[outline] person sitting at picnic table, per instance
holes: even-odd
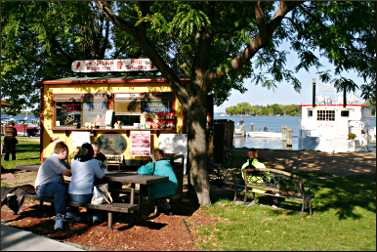
[[[105,155],[101,152],[101,148],[99,143],[97,142],[93,143],[92,146],[94,151],[94,155],[93,157],[99,161],[100,161],[101,168],[106,169],[106,159],[107,159]]]
[[[94,182],[95,178],[101,179],[105,176],[105,172],[101,167],[100,161],[93,158],[94,152],[92,145],[89,143],[84,143],[80,148],[79,152],[71,163],[71,169],[72,175],[71,180],[69,184],[68,190],[69,196],[71,203],[82,205],[90,203],[92,199],[93,194]],[[67,218],[79,219],[75,216],[75,212],[70,210],[67,214]],[[92,217],[93,223],[99,220],[99,215],[93,215]]]
[[[68,163],[66,161],[68,154],[68,147],[64,142],[60,141],[55,144],[54,149],[54,153],[48,158],[44,161],[38,170],[37,176],[35,182],[36,193],[37,197],[41,200],[53,198],[53,201],[56,215],[55,219],[54,230],[64,229],[63,220],[64,216],[65,204],[66,188],[64,184],[63,175],[70,176],[71,174]]]
[[[154,184],[149,187],[149,195],[151,199],[155,201],[157,207],[160,205],[167,210],[171,209],[170,208],[170,204],[163,204],[166,202],[163,200],[176,194],[178,186],[177,178],[174,172],[169,160],[165,159],[165,155],[162,149],[154,149],[153,154],[155,162],[150,162],[138,168],[137,173],[140,175],[169,176],[169,181],[162,183]],[[155,207],[155,213],[157,210]]]
[[[248,151],[247,156],[248,154],[248,160],[242,165],[241,170],[242,177],[246,182],[250,184],[255,183],[259,184],[266,183],[271,183],[272,181],[272,176],[269,171],[264,171],[262,170],[267,168],[266,167],[263,163],[258,160],[258,153],[256,149],[252,148]]]

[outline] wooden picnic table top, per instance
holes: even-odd
[[[144,175],[138,175],[137,172],[125,171],[113,171],[111,172],[107,172],[102,180],[102,181],[113,182],[118,182],[124,184],[132,184],[148,185],[157,183],[166,182],[170,179],[166,176]],[[70,176],[64,176],[64,180],[68,182],[70,182],[71,178]]]
[[[136,183],[134,184],[148,185],[156,183],[167,182],[169,178],[166,176],[145,175],[139,175],[135,172],[113,172],[106,174],[104,179],[108,181],[124,183],[122,184]]]
[[[119,182],[123,184],[128,184],[132,183],[144,185],[148,185],[156,183],[167,182],[169,177],[165,176],[143,175],[138,175],[136,171],[132,172],[133,171],[110,171],[105,174],[104,180],[106,181]],[[20,166],[16,167],[21,169],[19,170],[34,171],[38,171],[39,165],[32,165],[28,166]],[[64,178],[67,182],[71,181],[69,176],[64,176]]]

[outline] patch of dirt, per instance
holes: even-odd
[[[11,187],[28,184],[34,185],[35,180],[37,173],[36,171],[16,171],[14,172],[2,173],[1,176],[1,186],[4,187]]]
[[[31,231],[34,233],[49,237],[61,241],[76,244],[88,250],[108,250],[112,251],[125,250],[143,250],[174,251],[190,251],[197,250],[192,234],[186,221],[190,216],[178,214],[171,215],[161,214],[155,218],[140,222],[130,225],[131,216],[118,216],[114,215],[114,221],[112,229],[107,228],[106,216],[103,222],[95,225],[84,223],[70,223],[66,222],[66,227],[64,231],[53,232],[54,218],[54,212],[48,202],[39,209],[38,202],[27,200],[24,204],[22,209],[19,215],[15,215],[7,206],[2,207],[1,212],[1,222],[14,227]],[[196,212],[195,216],[199,216]]]
[[[260,160],[264,162],[268,167],[278,169],[295,170],[305,172],[321,172],[340,176],[357,175],[363,174],[376,175],[376,152],[360,152],[338,153],[328,153],[316,151],[298,151],[280,150],[260,149],[258,152]],[[229,167],[241,167],[242,163],[245,162],[247,149],[236,149],[233,153],[239,157],[244,157],[240,160],[234,160]]]

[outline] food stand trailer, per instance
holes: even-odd
[[[51,146],[52,139],[58,138],[68,144],[70,159],[80,145],[85,142],[98,142],[101,146],[101,151],[107,156],[109,163],[118,161],[127,166],[138,165],[149,159],[154,148],[163,148],[167,152],[175,152],[179,149],[180,153],[186,156],[187,150],[187,143],[184,114],[180,103],[167,80],[157,76],[147,78],[145,74],[140,75],[140,71],[156,71],[149,59],[124,59],[122,60],[101,60],[73,61],[72,70],[79,73],[88,73],[109,72],[113,74],[99,77],[78,76],[53,80],[45,80],[41,82],[41,111],[40,115],[41,129],[41,159],[43,160],[54,152]],[[131,72],[138,71],[139,75],[132,75],[114,76],[114,72]],[[178,148],[173,144],[180,144],[182,148]],[[188,84],[188,79],[182,81]]]

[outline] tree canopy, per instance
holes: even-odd
[[[301,2],[286,16],[272,39],[253,59],[251,64],[246,64],[233,74],[229,62],[244,49],[260,29],[256,21],[256,2],[173,2],[168,4],[155,2],[134,4],[121,2],[112,4],[118,7],[120,16],[128,18],[133,26],[145,29],[158,52],[175,71],[188,76],[193,72],[194,35],[201,30],[207,30],[213,36],[208,57],[210,61],[207,67],[212,71],[222,71],[226,73],[212,85],[216,104],[221,104],[228,96],[231,89],[236,89],[242,92],[246,90],[243,84],[244,78],[251,78],[255,84],[271,87],[278,85],[278,81],[287,80],[299,91],[301,84],[293,73],[301,69],[309,70],[311,66],[319,67],[318,73],[323,81],[329,81],[335,84],[355,86],[361,89],[363,97],[375,104],[375,6],[375,2],[331,1],[311,1]],[[38,102],[38,81],[42,79],[57,78],[71,74],[70,65],[73,60],[82,59],[109,58],[138,57],[146,54],[133,36],[119,27],[111,25],[110,21],[105,19],[93,2],[79,1],[57,2],[32,1],[27,2],[1,1],[1,34],[1,77],[2,83],[1,96],[12,102],[8,112],[15,113]],[[291,49],[297,52],[301,61],[294,69],[286,69],[286,60],[290,53],[278,47],[284,41],[291,43]],[[365,82],[356,84],[342,77],[336,79],[342,72],[352,69],[356,70]],[[320,69],[320,63],[315,51],[328,58],[335,67],[335,72],[331,73],[326,69]],[[261,2],[260,7],[265,21],[272,17],[276,4]]]
[[[15,114],[28,107],[34,106],[38,110],[39,92],[39,82],[43,79],[54,79],[72,75],[70,67],[73,60],[80,59],[91,59],[104,58],[106,49],[112,48],[109,39],[110,23],[96,11],[93,3],[81,1],[73,2],[59,2],[37,1],[24,2],[10,1],[1,1],[1,28],[1,70],[0,74],[1,82],[1,98],[7,99],[11,105],[5,111],[11,114]]]
[[[300,105],[294,104],[287,105],[275,104],[263,106],[264,105],[251,105],[250,103],[244,102],[243,103],[239,103],[234,106],[227,107],[225,111],[226,111],[227,114],[232,115],[283,115],[296,116],[300,115]]]
[[[344,89],[348,85],[362,89],[365,98],[375,101],[375,41],[376,3],[371,1],[257,1],[253,2],[181,1],[164,2],[156,1],[145,1],[135,2],[95,0],[95,1],[20,2],[2,1],[1,25],[2,29],[1,60],[2,97],[9,98],[13,105],[12,110],[16,111],[19,106],[37,101],[38,80],[59,77],[70,73],[69,67],[72,60],[110,57],[148,57],[170,83],[187,114],[189,163],[190,179],[195,189],[200,204],[210,204],[207,168],[207,135],[206,131],[207,95],[214,94],[216,104],[222,104],[233,88],[244,92],[243,80],[250,77],[255,85],[272,87],[283,81],[290,83],[299,92],[301,84],[294,74],[301,69],[309,70],[316,69],[322,81],[331,82]],[[360,86],[342,77],[342,73],[350,70],[356,70],[365,81]],[[294,69],[289,69],[285,63],[293,50],[298,54],[300,62]],[[317,54],[327,57],[335,68],[334,72],[322,68]],[[191,85],[182,84],[179,77],[185,77],[191,80]],[[284,41],[290,44],[289,51],[280,47]]]

